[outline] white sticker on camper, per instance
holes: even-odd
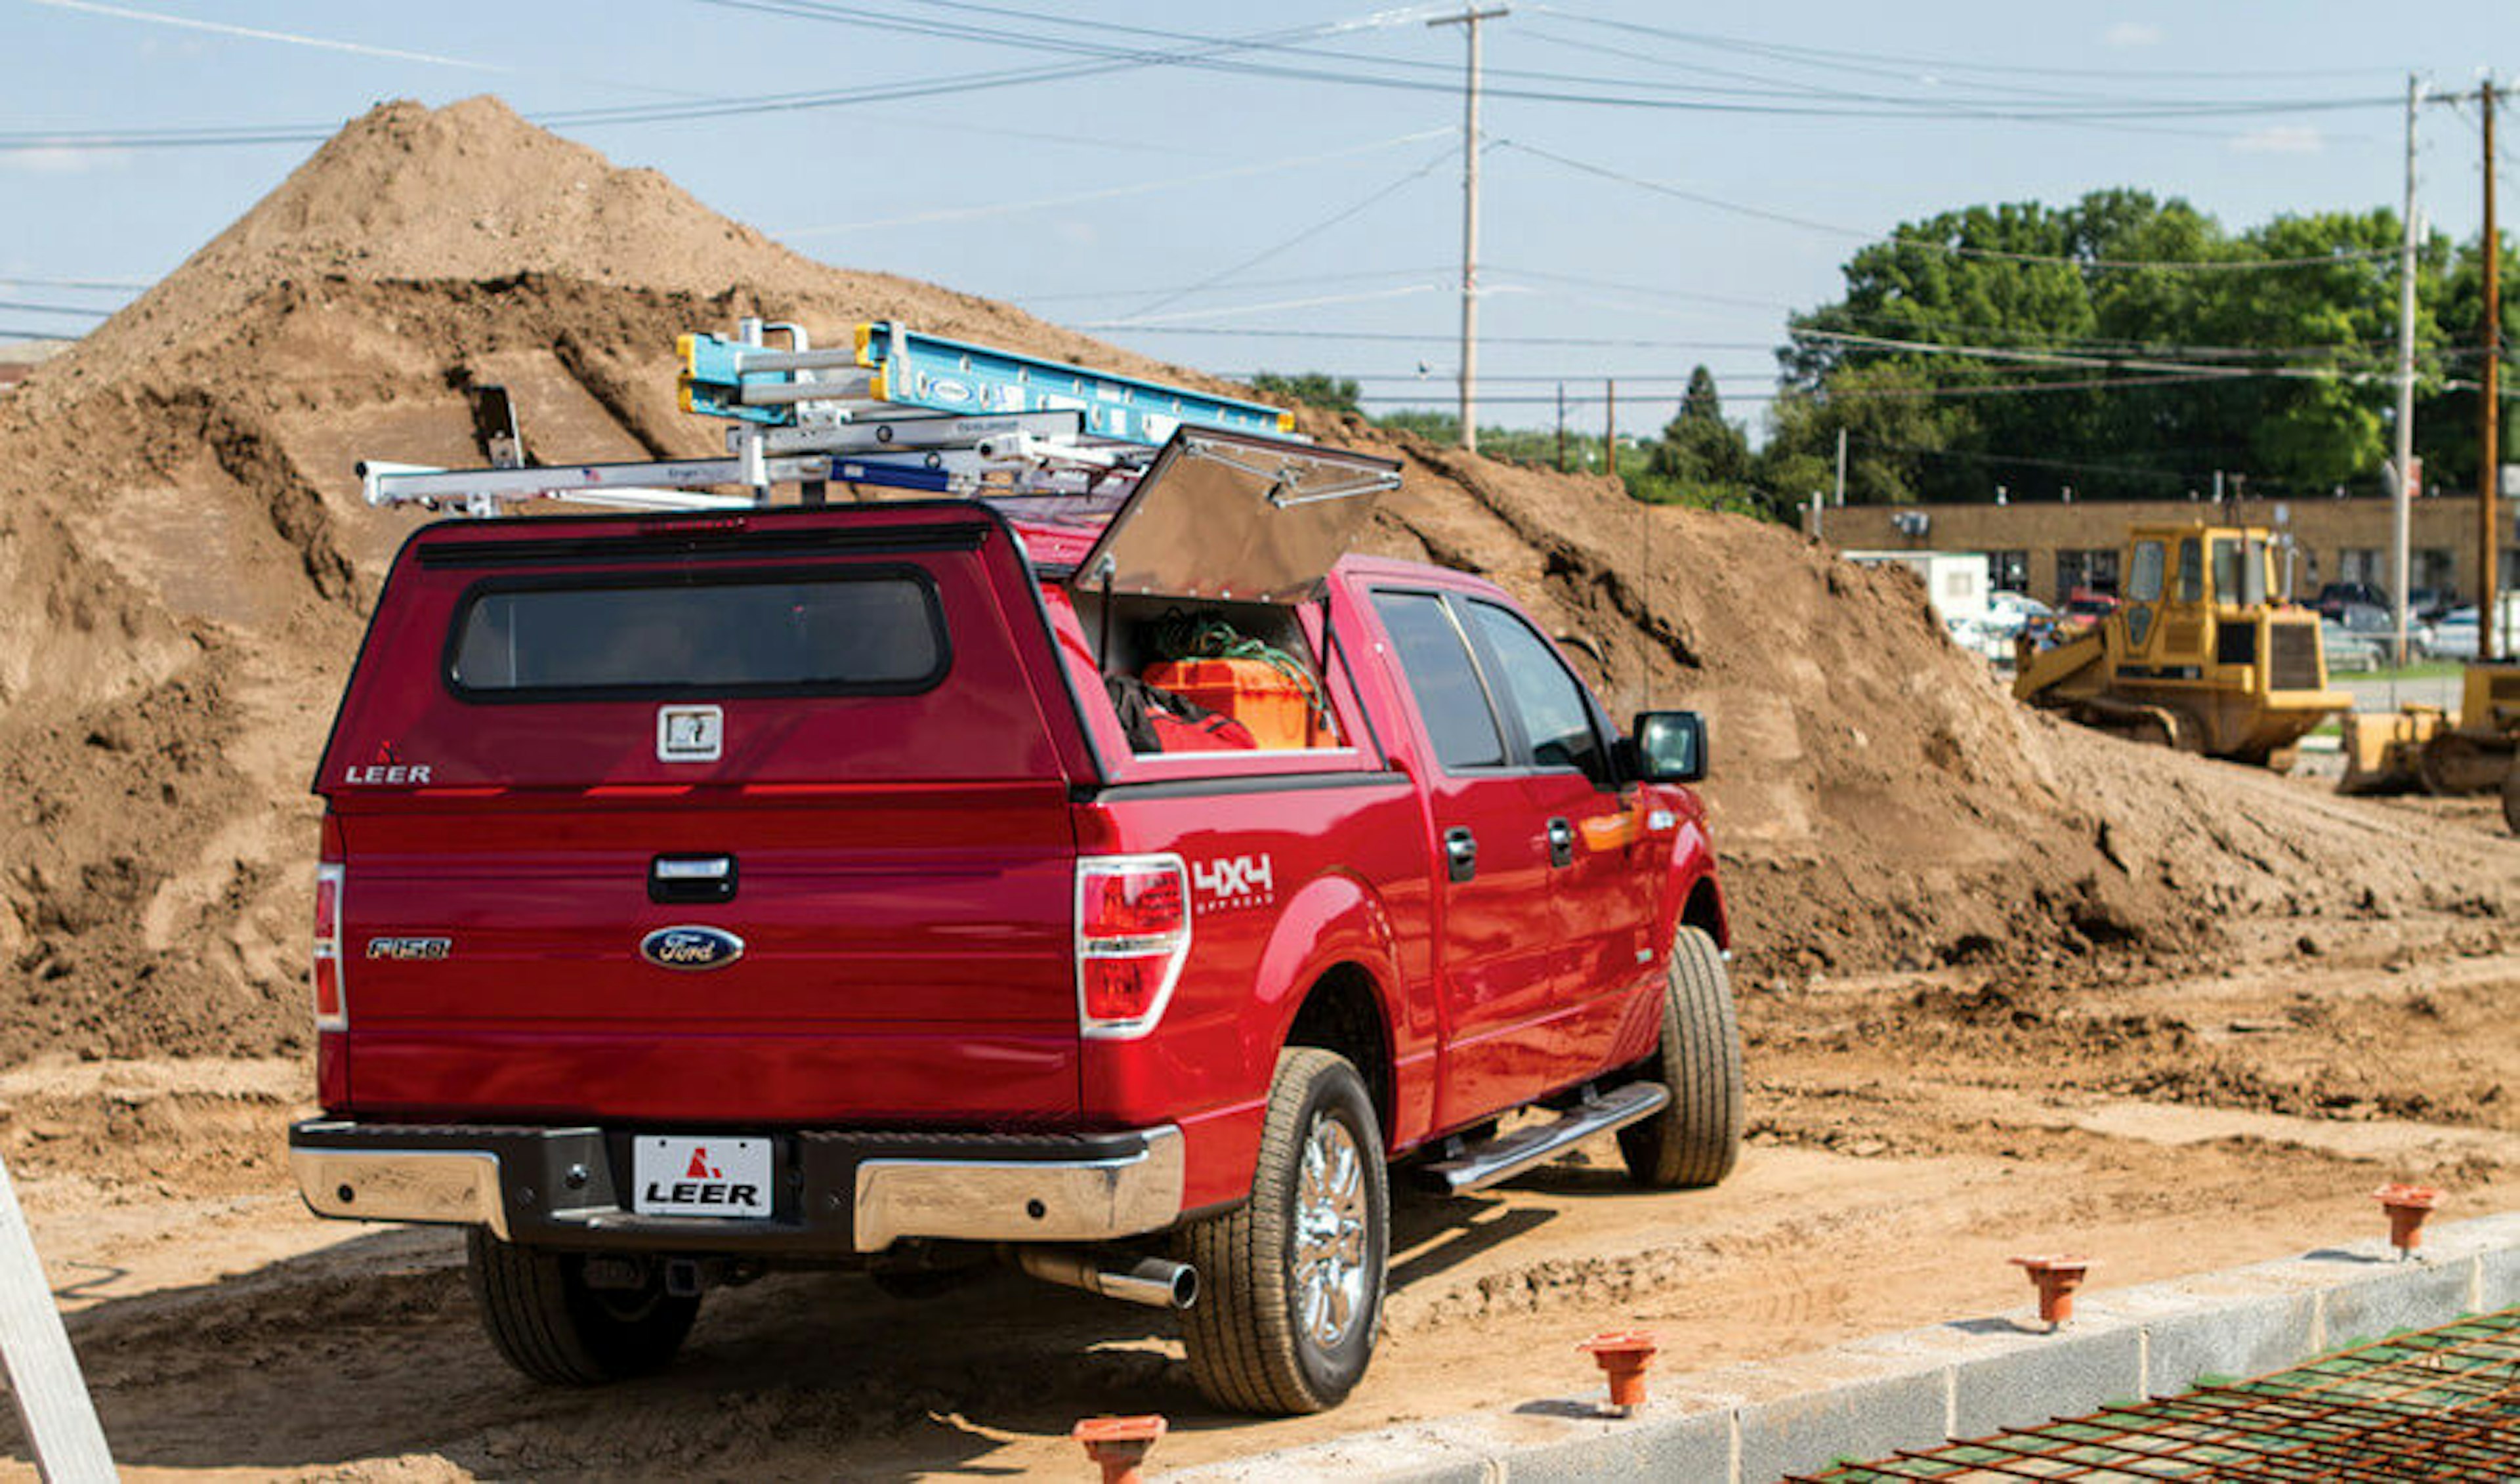
[[[671,705],[660,707],[657,715],[656,755],[661,762],[713,762],[721,758],[723,738],[723,710],[717,705]]]

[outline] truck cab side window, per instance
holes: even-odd
[[[1504,742],[1484,688],[1462,638],[1439,598],[1425,594],[1376,592],[1372,600],[1393,642],[1400,666],[1433,744],[1438,763],[1446,772],[1502,765],[1506,759]]]
[[[1473,601],[1465,606],[1470,621],[1494,657],[1502,679],[1502,702],[1511,707],[1530,745],[1535,766],[1578,769],[1598,785],[1609,781],[1608,758],[1582,687],[1552,648],[1512,612],[1491,604]]]

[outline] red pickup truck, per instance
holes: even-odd
[[[1390,1241],[1388,1169],[1443,1192],[1478,1190],[1607,1130],[1645,1187],[1711,1185],[1733,1164],[1742,1097],[1721,894],[1699,798],[1705,729],[1690,712],[1644,713],[1622,735],[1547,636],[1495,585],[1422,564],[1336,556],[1356,516],[1286,496],[1286,444],[1207,433],[1104,526],[1020,520],[971,500],[437,522],[417,532],[393,563],[325,752],[313,978],[322,1115],[291,1130],[295,1178],[319,1215],[468,1225],[471,1282],[496,1347],[530,1377],[583,1385],[659,1368],[678,1350],[705,1290],[787,1267],[864,1267],[885,1281],[997,1262],[1114,1297],[1181,1310],[1192,1375],[1222,1407],[1283,1414],[1334,1406],[1359,1381],[1373,1346]],[[1141,677],[1178,679],[1201,662],[1258,682],[1203,710]],[[1219,494],[1260,468],[1265,499]],[[1227,657],[1180,660],[1185,633]]]

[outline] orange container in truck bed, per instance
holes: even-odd
[[[1233,658],[1201,658],[1154,663],[1141,672],[1143,681],[1239,721],[1252,735],[1259,747],[1266,749],[1300,749],[1312,745],[1311,706],[1304,688],[1294,679],[1264,660]]]

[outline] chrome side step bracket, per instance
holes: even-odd
[[[1633,1082],[1598,1095],[1588,1090],[1583,1102],[1550,1122],[1529,1126],[1466,1147],[1420,1167],[1417,1174],[1425,1187],[1442,1193],[1464,1194],[1488,1188],[1539,1164],[1584,1140],[1633,1124],[1661,1110],[1670,1101],[1669,1089],[1659,1082]]]

